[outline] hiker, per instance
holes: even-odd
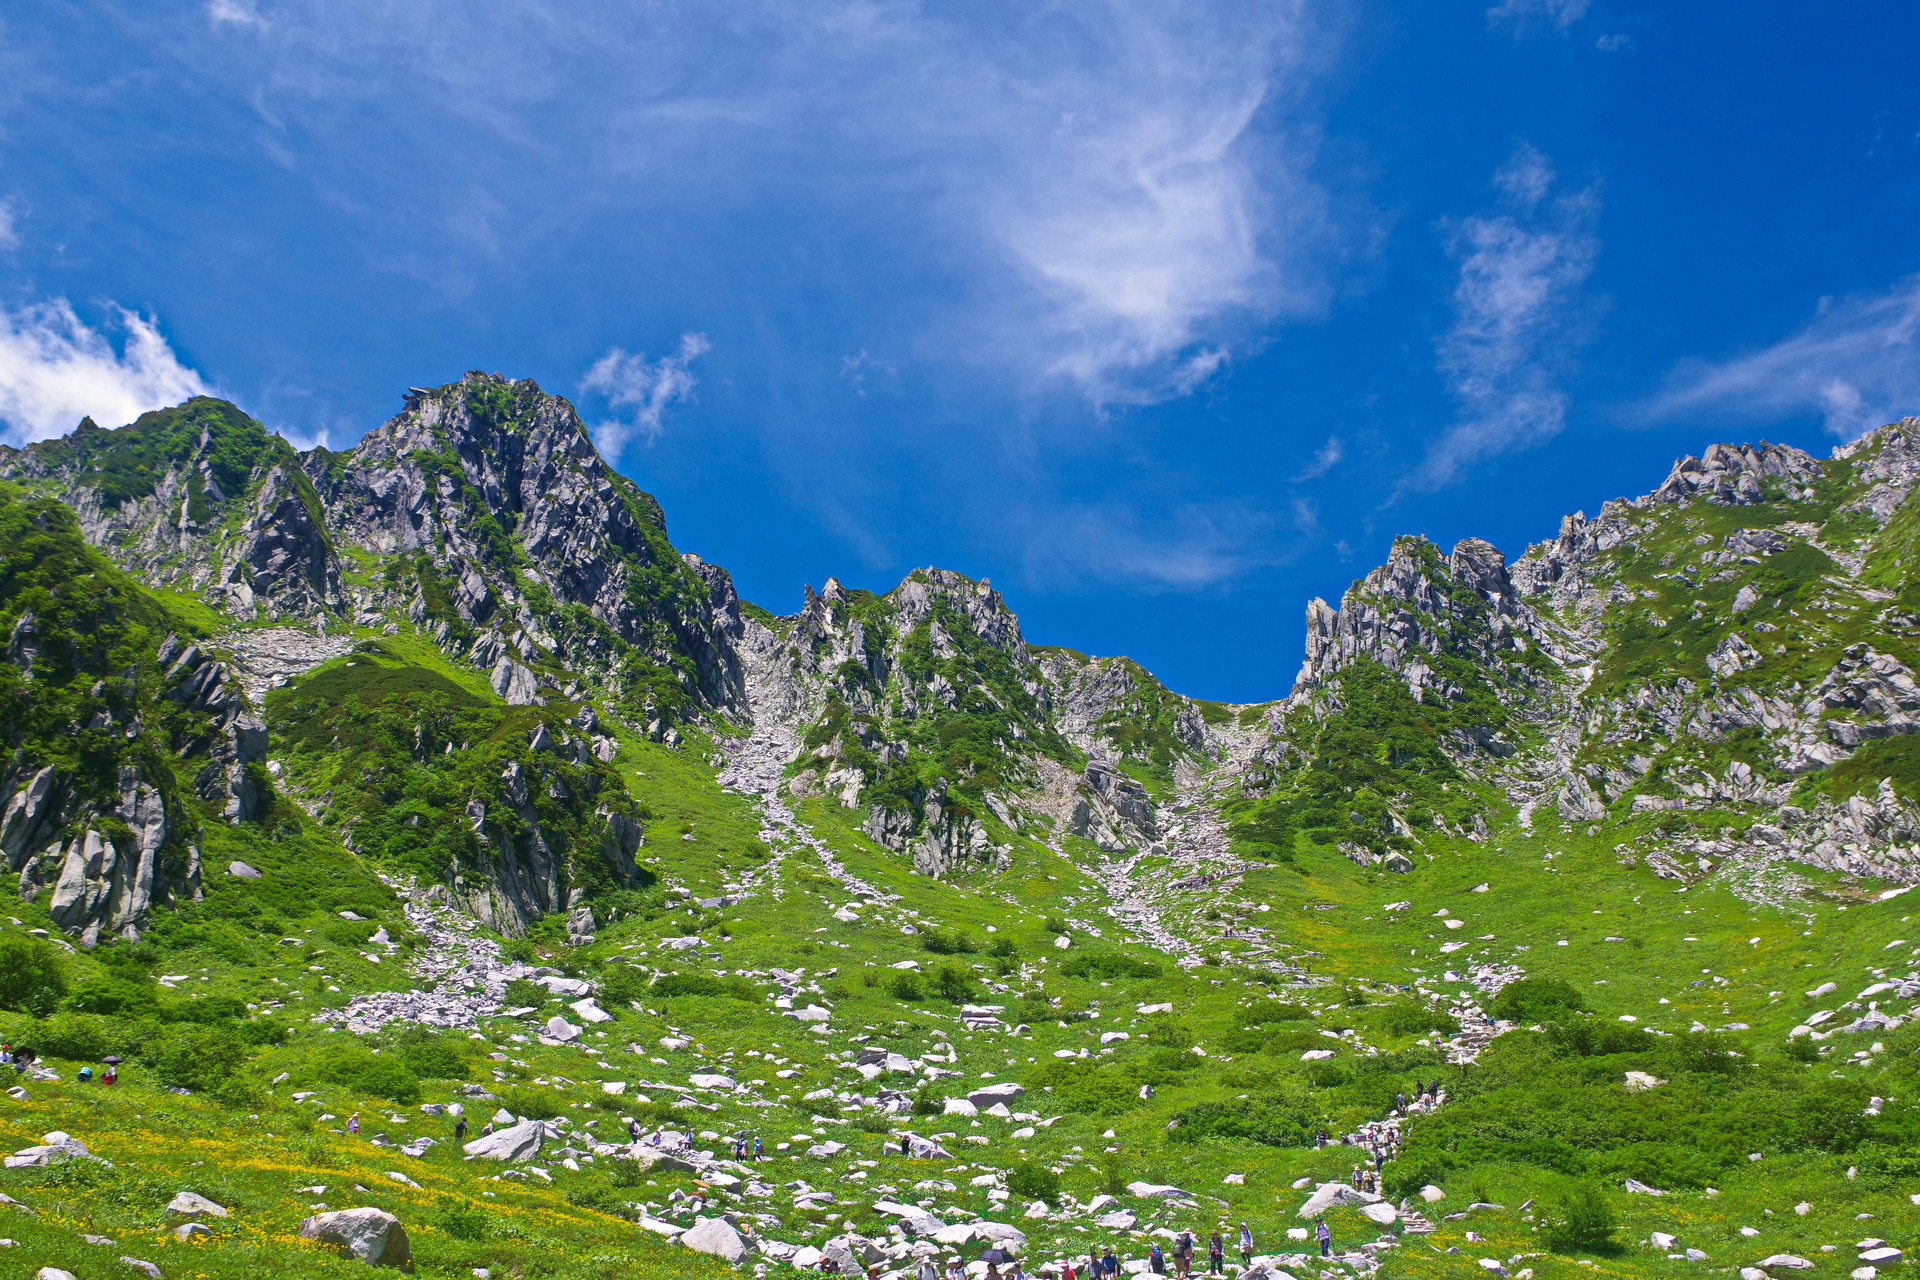
[[[1330,1230],[1325,1220],[1321,1218],[1316,1220],[1316,1234],[1320,1247],[1321,1257],[1329,1257],[1331,1253],[1332,1239]]]
[[[1254,1247],[1254,1239],[1247,1223],[1243,1221],[1240,1225],[1239,1232],[1239,1251],[1242,1258],[1243,1266],[1249,1266]]]
[[[947,1274],[948,1280],[966,1280],[966,1274],[960,1259],[956,1256],[949,1259]]]
[[[627,1128],[630,1142],[637,1145],[641,1140],[642,1131],[637,1117],[629,1117]]]
[[[1211,1233],[1208,1248],[1208,1261],[1209,1275],[1220,1275],[1224,1273],[1225,1257],[1225,1248],[1220,1233],[1217,1229]]]
[[[1110,1245],[1100,1260],[1100,1270],[1102,1274],[1109,1276],[1119,1275],[1120,1265]]]
[[[753,1158],[756,1162],[764,1159],[764,1151],[762,1139],[759,1135],[755,1135],[753,1139]],[[905,1144],[904,1139],[903,1142],[903,1155]]]
[[[360,1119],[359,1115],[356,1111],[349,1118],[347,1122],[347,1131],[349,1135],[357,1135],[360,1130]]]
[[[465,1116],[456,1117],[454,1128],[454,1139],[456,1143],[464,1143],[468,1129],[468,1122]]]
[[[1148,1272],[1155,1275],[1167,1275],[1164,1255],[1160,1245],[1157,1241],[1152,1244],[1148,1258]]]
[[[931,1255],[923,1258],[916,1269],[914,1280],[941,1280],[938,1264]]]
[[[1190,1232],[1182,1230],[1176,1238],[1174,1245],[1175,1276],[1186,1277],[1190,1274],[1191,1262],[1194,1251],[1194,1238]]]
[[[78,1072],[76,1078],[78,1083],[84,1084],[92,1082],[93,1077],[93,1072],[91,1066],[83,1066]]]
[[[111,1064],[107,1064],[106,1071],[102,1074],[101,1083],[105,1086],[112,1086],[117,1084],[117,1065]]]

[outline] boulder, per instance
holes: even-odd
[[[1331,1207],[1338,1206],[1361,1207],[1381,1201],[1381,1197],[1373,1193],[1358,1190],[1348,1184],[1336,1182],[1321,1184],[1298,1211],[1298,1217],[1313,1219]]]
[[[989,1220],[981,1220],[972,1224],[976,1238],[988,1240],[1010,1250],[1017,1250],[1027,1243],[1027,1234],[1014,1226]]]
[[[1393,1204],[1383,1201],[1362,1206],[1360,1212],[1371,1221],[1381,1225],[1389,1225],[1397,1219],[1398,1211]]]
[[[1428,1203],[1434,1203],[1444,1199],[1446,1194],[1441,1188],[1432,1184],[1427,1184],[1420,1189],[1419,1194],[1421,1199]]]
[[[545,1024],[544,1035],[551,1039],[565,1043],[569,1043],[580,1038],[584,1028],[570,1023],[556,1015]]]
[[[213,1235],[212,1229],[202,1223],[196,1222],[187,1222],[174,1228],[171,1233],[175,1239],[182,1242],[199,1237]]]
[[[1902,1250],[1895,1247],[1883,1245],[1865,1250],[1859,1255],[1860,1261],[1877,1264],[1887,1264],[1898,1262],[1902,1256]]]
[[[587,1024],[598,1024],[613,1021],[613,1015],[605,1011],[591,997],[570,1003],[569,1007]]]
[[[1631,1178],[1625,1179],[1624,1188],[1629,1194],[1644,1194],[1658,1197],[1666,1195],[1666,1191],[1651,1186]]]
[[[190,1191],[181,1191],[174,1196],[167,1206],[169,1212],[195,1217],[203,1216],[224,1217],[229,1216],[229,1210],[208,1199]]]
[[[1653,1246],[1661,1250],[1669,1250],[1673,1249],[1678,1240],[1671,1234],[1657,1231],[1651,1233],[1649,1239]]]
[[[1138,1220],[1132,1210],[1122,1209],[1099,1215],[1094,1219],[1095,1225],[1108,1230],[1132,1230]]]
[[[130,1256],[123,1255],[118,1259],[122,1264],[147,1276],[152,1280],[163,1280],[163,1272],[157,1265],[149,1261],[134,1258]]]
[[[680,1244],[695,1251],[720,1257],[733,1265],[745,1260],[749,1251],[738,1233],[724,1218],[697,1218],[694,1226],[677,1237]]]
[[[515,1161],[526,1159],[538,1154],[547,1135],[546,1127],[542,1122],[529,1120],[481,1137],[464,1145],[463,1149],[469,1157]]]
[[[1191,1193],[1174,1186],[1136,1181],[1126,1185],[1128,1193],[1137,1198],[1165,1199],[1188,1198]]]
[[[1759,1261],[1756,1266],[1763,1269],[1802,1270],[1812,1270],[1816,1264],[1808,1260],[1794,1255],[1781,1253],[1770,1256]]]
[[[1017,1083],[1003,1082],[968,1091],[966,1098],[976,1109],[985,1110],[997,1104],[1003,1104],[1017,1099],[1025,1094],[1024,1087]]]
[[[231,861],[228,867],[228,871],[231,876],[244,879],[257,879],[262,878],[263,872],[243,862],[237,861]]]
[[[335,1247],[346,1256],[373,1265],[387,1265],[410,1271],[412,1267],[410,1240],[404,1227],[394,1215],[375,1207],[362,1207],[313,1215],[304,1220],[299,1227],[299,1236]]]
[[[74,1274],[63,1269],[47,1266],[39,1269],[34,1275],[34,1280],[77,1280]]]

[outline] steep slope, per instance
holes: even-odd
[[[340,562],[326,535],[322,506],[289,444],[227,402],[197,396],[177,407],[144,414],[134,423],[110,432],[87,420],[71,435],[18,450],[0,445],[0,475],[59,498],[78,513],[87,538],[149,584],[190,590],[239,616],[270,615],[309,616],[341,608]]]

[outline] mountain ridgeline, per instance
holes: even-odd
[[[1904,419],[1820,459],[1784,445],[1718,446],[1680,461],[1653,493],[1576,516],[1515,560],[1472,538],[1447,551],[1407,536],[1339,601],[1307,606],[1306,662],[1283,698],[1239,707],[1178,696],[1132,661],[1031,644],[991,584],[929,567],[882,595],[829,581],[788,617],[740,601],[727,571],[673,547],[659,502],[602,460],[571,405],[529,382],[476,372],[440,388],[408,390],[402,411],[347,452],[297,451],[231,404],[202,396],[111,431],[87,422],[66,438],[0,451],[0,683],[11,753],[0,767],[0,844],[18,889],[84,942],[140,934],[161,907],[200,898],[202,861],[238,842],[334,841],[384,874],[434,885],[507,934],[552,918],[587,936],[649,889],[649,811],[612,764],[625,737],[703,753],[759,731],[780,741],[782,802],[826,812],[929,877],[994,877],[1020,848],[1047,848],[1086,864],[1190,864],[1197,814],[1219,820],[1208,858],[1280,866],[1331,849],[1363,867],[1413,875],[1442,850],[1486,843],[1497,829],[1621,830],[1624,858],[1673,881],[1792,862],[1908,884],[1920,879],[1920,419]]]

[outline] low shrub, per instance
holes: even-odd
[[[1059,1203],[1061,1185],[1059,1173],[1051,1167],[1031,1161],[1023,1161],[1009,1170],[1007,1176],[1007,1189],[1014,1195],[1024,1199],[1045,1201],[1051,1206]]]
[[[1059,968],[1064,976],[1098,980],[1109,980],[1118,978],[1155,979],[1161,976],[1160,966],[1152,962],[1136,959],[1116,952],[1088,951],[1071,955]]]
[[[655,979],[648,990],[656,999],[669,999],[691,997],[728,999],[758,1004],[760,997],[758,989],[748,980],[738,977],[721,978],[702,973],[674,973]]]
[[[1583,1252],[1610,1255],[1621,1251],[1613,1235],[1618,1225],[1618,1215],[1596,1184],[1582,1181],[1561,1195],[1553,1207],[1542,1215],[1542,1240],[1550,1250],[1559,1253]]]
[[[156,1080],[165,1087],[211,1092],[225,1082],[246,1063],[249,1056],[247,1045],[228,1027],[187,1025],[169,1026],[143,1044],[139,1052],[139,1060],[152,1069]]]
[[[1560,1021],[1586,1010],[1587,1006],[1577,990],[1563,980],[1541,977],[1530,977],[1511,983],[1501,989],[1493,1002],[1490,1012],[1494,1018],[1526,1024]]]
[[[1173,1142],[1194,1143],[1219,1139],[1239,1139],[1277,1147],[1303,1147],[1313,1141],[1316,1123],[1303,1104],[1282,1095],[1265,1095],[1219,1102],[1207,1103],[1184,1109],[1173,1116],[1168,1138]]]
[[[56,1009],[66,994],[68,985],[63,963],[57,950],[49,944],[28,938],[15,936],[0,940],[0,1007],[44,1017]]]
[[[385,1098],[399,1105],[410,1105],[418,1100],[420,1092],[419,1076],[397,1055],[375,1053],[355,1047],[339,1046],[324,1050],[314,1059],[314,1072],[322,1080],[358,1092]]]

